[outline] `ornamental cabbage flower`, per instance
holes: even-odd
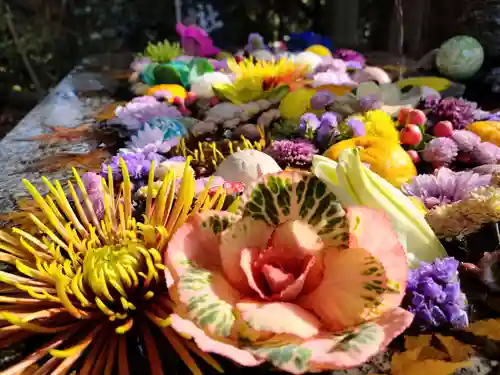
[[[321,180],[308,172],[284,171],[262,177],[243,193],[238,213],[206,211],[189,219],[172,237],[164,257],[167,268],[166,277],[175,313],[170,316],[171,327],[183,336],[192,337],[202,351],[222,355],[244,366],[257,366],[268,361],[279,369],[293,374],[356,367],[381,351],[411,324],[414,315],[398,307],[404,295],[408,272],[406,255],[386,214],[371,208],[356,206],[344,208]]]
[[[433,231],[427,223],[423,214],[412,202],[409,198],[383,178],[368,169],[361,163],[359,149],[345,149],[338,158],[338,163],[328,158],[317,155],[313,158],[312,172],[327,185],[330,190],[336,195],[340,203],[344,205],[360,205],[383,210],[388,214],[397,230],[401,241],[406,244],[409,262],[411,267],[418,267],[420,261],[432,262],[439,258],[446,257],[446,252]]]

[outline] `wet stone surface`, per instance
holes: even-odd
[[[85,153],[97,146],[89,142],[47,145],[37,141],[27,142],[23,140],[49,132],[47,125],[73,127],[92,120],[95,115],[104,105],[115,101],[115,95],[118,84],[118,75],[128,68],[131,60],[129,55],[90,57],[77,67],[0,142],[0,214],[15,210],[18,199],[29,196],[21,180],[26,177],[42,194],[48,192],[40,177],[45,176],[50,180],[59,179],[62,183],[72,176],[70,169],[62,169],[51,172],[33,170],[30,165],[48,156],[63,152],[78,153]],[[329,372],[332,375],[355,375],[390,374],[391,355],[389,351],[378,355],[368,363],[356,369]],[[476,357],[472,359],[473,366],[467,369],[457,371],[456,374],[465,375],[484,375],[494,373],[497,363]],[[0,351],[0,367],[17,359],[21,356],[22,347],[17,346]],[[229,368],[226,373],[234,373]]]

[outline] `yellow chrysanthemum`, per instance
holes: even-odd
[[[399,143],[399,134],[396,128],[396,123],[392,119],[390,115],[385,112],[381,110],[373,110],[367,112],[363,115],[356,115],[351,117],[361,120],[365,125],[366,136],[370,136],[375,137],[382,138],[388,141]]]
[[[187,92],[185,88],[179,85],[175,84],[160,84],[162,85],[157,85],[149,88],[146,94],[149,96],[153,96],[155,93],[160,92],[167,92],[171,94],[172,95],[168,96],[168,100],[171,104],[172,103],[176,97],[180,97],[182,99],[186,99],[187,95]]]
[[[298,65],[289,60],[283,59],[276,61],[259,61],[255,62],[249,58],[239,63],[234,59],[229,59],[227,63],[230,72],[235,75],[235,81],[231,84],[219,84],[213,85],[214,89],[227,100],[231,101],[234,104],[241,104],[265,98],[271,91],[282,86],[291,86],[295,87],[304,77],[307,71],[307,67],[303,65]]]
[[[25,179],[25,185],[46,216],[47,224],[31,215],[33,221],[43,234],[38,238],[20,229],[13,229],[11,234],[0,230],[0,261],[10,264],[14,270],[0,272],[0,348],[24,341],[32,335],[48,335],[46,343],[22,361],[3,371],[2,375],[16,375],[33,365],[39,365],[38,374],[113,374],[128,375],[132,373],[132,363],[145,356],[151,374],[165,375],[159,350],[170,344],[194,374],[202,374],[189,352],[195,352],[220,371],[217,363],[198,349],[189,339],[178,337],[169,326],[169,317],[172,312],[162,255],[172,235],[192,213],[212,209],[221,209],[226,194],[221,188],[214,197],[209,197],[208,187],[196,200],[194,196],[195,184],[193,173],[186,167],[180,189],[176,191],[173,171],[166,176],[160,189],[153,198],[154,164],[150,172],[144,219],[141,223],[133,217],[131,181],[125,164],[122,160],[123,184],[115,191],[110,168],[107,182],[103,179],[105,215],[102,221],[98,220],[88,194],[78,173],[74,170],[76,186],[70,180],[68,184],[69,196],[57,180],[54,184],[44,179],[50,193],[44,197]]]

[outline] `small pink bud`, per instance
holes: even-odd
[[[210,104],[212,107],[220,103],[220,101],[218,97],[215,96],[210,99]]]
[[[408,114],[407,121],[407,123],[419,125],[424,125],[427,120],[425,113],[423,111],[416,109],[411,109]]]
[[[407,145],[410,146],[415,146],[419,144],[422,140],[423,136],[420,129],[418,125],[412,124],[408,124],[405,128],[401,130],[400,135],[400,140],[401,144]]]
[[[415,150],[408,150],[407,153],[409,155],[413,162],[415,164],[419,163],[421,160],[419,155],[417,151]]]
[[[398,114],[398,121],[400,125],[405,125],[407,122],[408,115],[410,111],[410,109],[408,108],[401,108]]]

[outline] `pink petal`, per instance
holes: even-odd
[[[172,278],[177,281],[189,264],[194,264],[205,269],[220,269],[219,239],[219,227],[224,226],[223,222],[228,222],[234,220],[238,216],[225,212],[208,211],[190,216],[186,221],[174,234],[170,240],[164,256],[165,263],[169,269]]]
[[[280,292],[287,287],[293,284],[295,280],[294,276],[291,274],[281,270],[281,269],[267,264],[262,267],[262,271],[263,275],[266,279],[267,283],[271,288],[271,292],[276,293]]]
[[[362,207],[348,208],[348,216],[351,229],[351,235],[350,246],[356,245],[361,248],[350,248],[346,250],[332,249],[325,251],[324,265],[325,269],[324,278],[318,288],[310,294],[300,297],[297,303],[315,313],[331,331],[340,331],[348,327],[355,326],[377,317],[399,305],[404,295],[407,273],[407,263],[405,251],[400,244],[389,220],[385,215],[373,209]]]
[[[343,335],[342,340],[339,341],[339,336],[333,336],[310,340],[304,343],[302,347],[310,349],[312,353],[310,361],[311,370],[315,372],[351,368],[356,367],[368,361],[370,358],[383,351],[392,340],[402,333],[411,323],[414,315],[401,308],[397,308],[387,312],[377,320],[360,327],[359,331],[354,334]]]
[[[357,206],[347,208],[347,216],[350,226],[350,231],[349,246],[366,249],[383,265],[386,276],[389,282],[388,286],[392,293],[383,293],[383,309],[386,311],[400,305],[405,293],[406,286],[408,275],[408,265],[406,252],[400,241],[388,216],[385,212],[365,207]]]
[[[241,252],[245,249],[256,249],[265,248],[271,235],[273,228],[269,226],[263,221],[256,221],[249,217],[242,219],[233,225],[225,232],[221,234],[220,252],[221,264],[228,281],[235,287],[244,294],[251,294],[253,290],[249,287],[247,279],[243,270],[240,265]]]
[[[171,314],[171,327],[180,334],[192,337],[198,347],[204,352],[217,354],[230,359],[235,362],[243,366],[250,367],[258,366],[264,362],[263,360],[255,358],[250,352],[240,349],[235,345],[215,340],[207,335],[204,331],[199,328],[191,321],[183,319],[178,314]]]
[[[306,310],[294,304],[277,302],[271,303],[265,303],[250,301],[244,301],[236,304],[243,320],[254,330],[266,333],[283,334],[290,334],[304,339],[312,337],[318,334],[322,323],[312,314]]]

